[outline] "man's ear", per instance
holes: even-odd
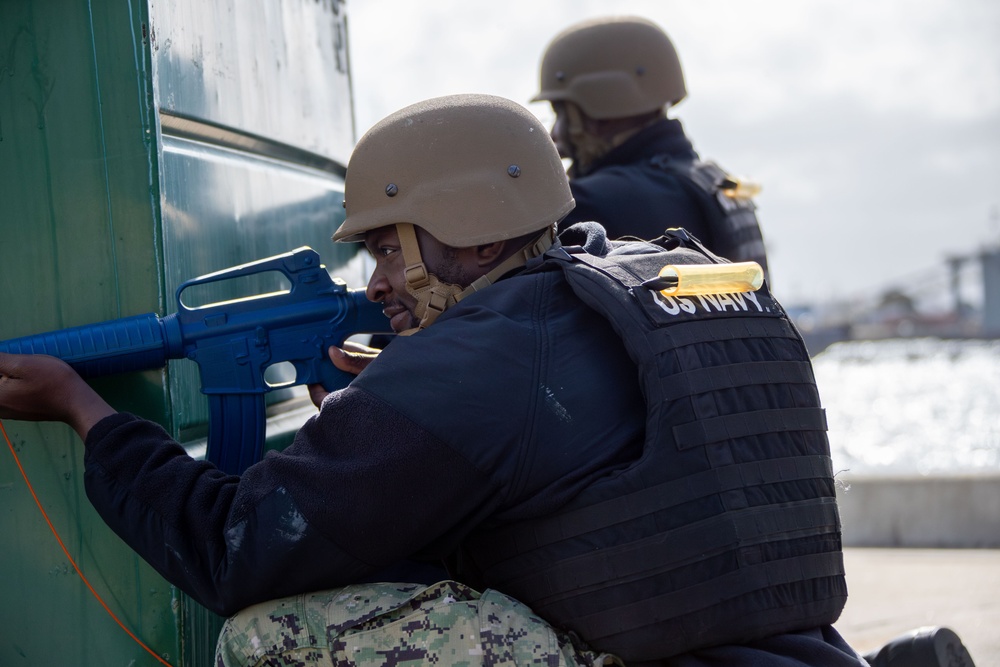
[[[479,267],[487,267],[495,264],[504,259],[503,253],[506,247],[507,241],[498,241],[476,246],[476,260]]]

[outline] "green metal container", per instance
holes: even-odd
[[[183,280],[308,245],[316,249],[331,272],[354,286],[364,285],[364,269],[353,247],[335,246],[329,238],[343,217],[343,175],[354,137],[344,2],[332,0],[2,0],[0,12],[0,340],[138,314],[175,312],[174,291]],[[5,426],[38,497],[84,575],[128,629],[171,665],[209,665],[221,621],[165,582],[107,528],[88,503],[82,485],[82,444],[67,427],[6,421]],[[0,666],[161,665],[115,623],[78,577],[41,516],[5,444],[0,452],[0,600]],[[202,451],[208,416],[194,363],[174,360],[167,369],[102,379],[93,383],[113,406],[158,421],[196,455]],[[268,447],[281,447],[312,410],[301,389],[276,392],[269,405]],[[274,290],[263,277],[252,289]]]

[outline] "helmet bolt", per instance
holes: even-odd
[[[559,71],[555,73],[555,77],[558,82],[563,82],[566,80],[566,76],[565,72],[561,71]]]
[[[508,175],[513,178],[519,177],[521,170],[518,165],[510,165],[507,170]]]
[[[389,197],[395,197],[398,193],[398,188],[395,184],[391,183],[386,186],[385,190],[385,194]]]
[[[636,74],[639,76],[645,75],[646,71],[645,67],[641,66],[637,66],[636,69]]]

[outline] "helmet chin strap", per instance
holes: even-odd
[[[429,272],[422,258],[413,224],[397,223],[396,227],[405,265],[406,290],[418,300],[413,313],[419,321],[417,327],[402,331],[399,335],[411,335],[431,325],[445,310],[471,294],[488,286],[510,271],[523,265],[530,259],[543,253],[551,247],[555,236],[555,225],[548,226],[537,238],[465,288],[456,284],[442,282],[437,276]]]
[[[464,290],[461,286],[440,281],[437,276],[429,272],[422,258],[417,240],[414,225],[407,223],[397,223],[396,226],[405,265],[406,290],[417,299],[414,315],[419,320],[418,327],[402,331],[399,335],[411,335],[433,323],[443,311],[457,302],[456,296]]]

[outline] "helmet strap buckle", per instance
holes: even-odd
[[[407,266],[404,270],[405,279],[407,284],[414,289],[420,289],[430,285],[430,279],[425,264],[422,262]]]

